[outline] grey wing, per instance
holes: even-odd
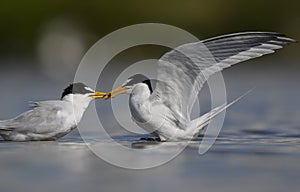
[[[152,100],[160,101],[165,105],[169,107],[179,119],[190,121],[190,113],[198,93],[207,79],[213,74],[240,62],[272,53],[276,50],[290,43],[295,42],[293,39],[288,38],[281,34],[269,32],[244,32],[227,35],[217,37],[198,42],[185,44],[176,48],[165,54],[161,57],[158,63],[158,81],[156,87],[152,96]]]
[[[34,108],[21,114],[15,118],[4,121],[1,121],[4,123],[0,123],[0,126],[4,128],[2,129],[26,133],[28,132],[41,134],[45,133],[49,133],[58,128],[57,125],[61,124],[60,123],[58,118],[57,120],[57,114],[61,109],[61,107],[56,105],[56,106],[47,105],[47,104],[48,103],[40,102],[36,102]]]
[[[31,101],[29,102],[29,106],[33,108],[38,107],[50,108],[53,107],[57,108],[61,108],[60,106],[62,102],[63,101],[57,100],[50,100],[46,101]]]
[[[204,44],[200,42],[196,42],[182,45],[169,52],[165,54],[159,59],[158,64],[158,71],[156,88],[151,96],[151,98],[156,104],[158,100],[171,111],[174,120],[179,121],[179,124],[186,125],[190,120],[188,108],[188,99],[193,91],[195,83],[198,77],[205,66],[213,65],[216,63],[213,57],[209,51]]]

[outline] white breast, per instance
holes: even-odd
[[[150,95],[150,91],[147,85],[143,83],[139,83],[134,86],[130,95],[129,102],[129,106],[131,111],[132,117],[133,117],[135,121],[142,123],[149,121],[151,117],[150,108],[150,104],[149,99]]]

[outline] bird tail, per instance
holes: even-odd
[[[237,102],[252,91],[255,88],[252,88],[245,93],[234,100],[228,104],[225,103],[213,109],[209,112],[205,114],[198,118],[191,121],[191,126],[188,126],[192,129],[190,131],[192,136],[199,134],[202,129],[209,124],[210,120],[212,119],[225,110],[232,105]]]
[[[0,129],[1,133],[3,131],[11,131],[14,129],[12,128],[7,126],[7,122],[4,120],[0,120]]]

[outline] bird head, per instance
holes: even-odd
[[[73,83],[71,84],[67,87],[64,90],[61,97],[61,100],[70,100],[78,102],[83,101],[87,101],[88,103],[94,98],[105,98],[103,97],[107,94],[106,93],[100,92],[96,92],[91,88],[84,84],[80,82],[78,83]]]
[[[145,76],[141,74],[135,74],[127,79],[122,85],[114,89],[110,92],[105,95],[104,98],[112,98],[122,94],[131,94],[135,87],[140,84],[140,85],[143,84],[147,85],[147,87],[149,90],[151,94],[153,91],[151,83],[151,80]]]

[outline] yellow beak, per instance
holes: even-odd
[[[119,95],[123,94],[127,92],[127,88],[123,87],[124,86],[120,86],[114,89],[110,92],[109,91],[110,97],[111,98],[113,98]]]
[[[99,99],[104,98],[105,99],[110,98],[109,95],[109,93],[101,92],[95,92],[94,94],[88,95],[91,97],[95,99]]]
[[[127,89],[125,87],[119,86],[121,87],[117,87],[117,88],[112,90],[112,91],[105,93],[107,92],[96,92],[93,94],[89,96],[95,99],[106,99],[113,98],[121,94],[123,94],[127,92]]]

